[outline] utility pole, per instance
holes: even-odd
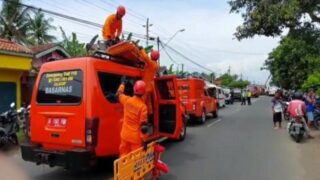
[[[157,49],[160,54],[160,39],[158,35],[157,40]],[[160,61],[161,55],[158,60],[158,64],[160,67]]]
[[[149,18],[147,18],[146,25],[144,25],[142,26],[146,28],[146,46],[148,46],[149,36],[149,27],[150,27],[154,24],[149,24]]]
[[[228,71],[228,75],[231,75],[231,66],[229,64]]]

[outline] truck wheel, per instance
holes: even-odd
[[[201,124],[204,124],[206,120],[206,111],[204,108],[201,114],[200,120]]]
[[[181,130],[180,135],[178,141],[180,141],[180,142],[184,140],[186,136],[187,132],[187,127],[186,123],[183,123],[183,128]]]
[[[218,116],[218,110],[212,112],[213,118],[217,118]]]

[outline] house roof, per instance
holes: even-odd
[[[0,53],[3,54],[17,55],[18,56],[32,57],[32,51],[28,48],[15,42],[10,41],[5,39],[0,39]]]
[[[38,45],[29,47],[36,58],[38,58],[45,55],[57,50],[58,51],[62,52],[66,57],[70,57],[70,55],[66,52],[64,48],[63,48],[58,44],[52,43],[48,43],[50,44]]]

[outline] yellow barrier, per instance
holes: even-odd
[[[154,167],[154,157],[155,142],[153,142],[148,144],[148,148],[145,152],[142,147],[130,153],[129,154],[114,161],[114,180],[135,180],[144,179],[144,177],[152,171]]]

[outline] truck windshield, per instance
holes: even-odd
[[[39,85],[37,96],[36,98],[38,103],[47,104],[66,104],[70,103],[72,104],[76,103],[80,103],[82,98],[83,74],[81,70],[68,70],[66,71],[50,72],[42,74]]]

